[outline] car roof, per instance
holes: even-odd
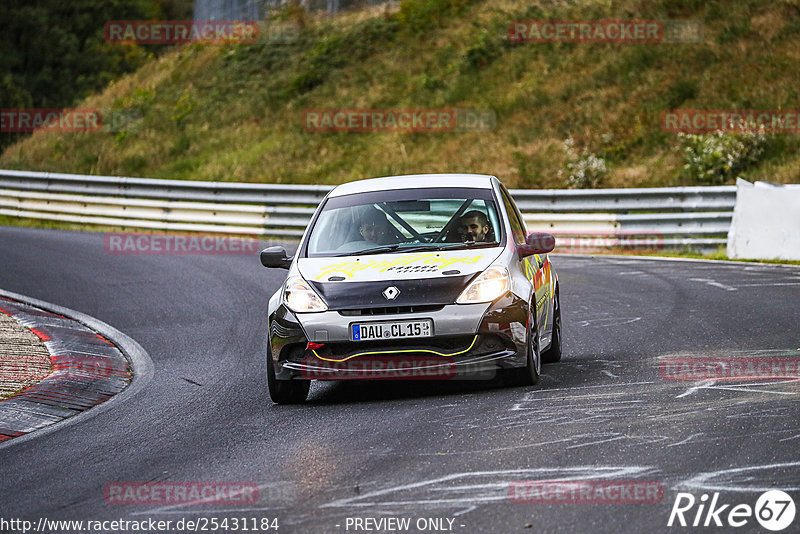
[[[492,179],[496,180],[495,176],[476,174],[459,174],[449,173],[447,174],[426,174],[394,176],[364,179],[339,185],[332,190],[329,196],[334,197],[358,193],[387,190],[439,187],[443,188],[467,188],[492,189]]]

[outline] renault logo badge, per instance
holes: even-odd
[[[399,295],[400,291],[399,289],[393,286],[388,286],[382,293],[383,296],[388,300],[393,300]]]

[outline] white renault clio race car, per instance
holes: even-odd
[[[311,380],[374,379],[438,379],[487,376],[500,372],[511,384],[532,385],[538,381],[541,364],[561,359],[561,319],[558,278],[547,255],[556,244],[551,234],[527,233],[524,220],[507,190],[494,176],[465,174],[433,174],[366,179],[335,187],[319,205],[292,258],[279,246],[261,251],[261,262],[265,267],[289,269],[285,283],[270,299],[268,313],[267,373],[270,396],[275,403],[302,403],[307,397]]]

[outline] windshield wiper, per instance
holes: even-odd
[[[415,252],[433,250],[437,250],[437,247],[423,246],[416,246],[407,248],[403,248],[400,244],[395,244],[367,249],[351,253],[343,254],[341,256],[358,255],[364,255],[396,252]]]
[[[404,253],[417,252],[438,251],[454,249],[462,249],[495,247],[499,245],[497,241],[489,242],[482,242],[468,241],[466,242],[441,244],[437,245],[423,245],[404,248],[399,244],[395,244],[376,247],[353,252],[349,252],[335,255],[337,257],[367,255],[397,252]]]
[[[366,249],[346,254],[344,255],[358,255],[377,254],[385,252],[393,252],[401,247],[397,244],[390,245],[377,247]]]
[[[499,242],[495,241],[487,242],[465,241],[467,242],[441,244],[436,248],[439,250],[455,249],[466,248],[483,248],[494,247],[499,246]]]

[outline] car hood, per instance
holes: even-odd
[[[343,257],[301,258],[297,260],[297,267],[301,275],[308,281],[322,283],[330,281],[345,282],[364,282],[419,279],[445,275],[468,276],[484,270],[493,263],[502,251],[500,247],[468,250],[381,254]]]

